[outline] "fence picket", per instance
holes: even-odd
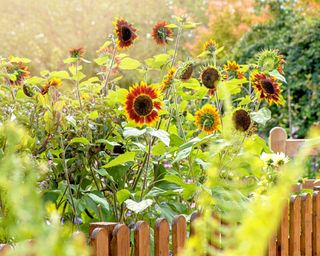
[[[166,219],[162,218],[161,219],[157,219],[154,230],[154,255],[157,256],[169,256],[169,225]]]
[[[172,237],[173,255],[175,256],[182,252],[186,241],[187,231],[187,226],[185,217],[182,215],[177,215],[179,216],[175,216],[172,226]]]
[[[272,236],[270,240],[269,239],[268,250],[268,256],[276,256],[277,254],[277,241],[276,236]]]
[[[312,221],[312,228],[313,232],[312,235],[312,239],[313,255],[316,256],[320,256],[320,238],[319,240],[320,234],[320,192],[318,191],[314,191],[313,194],[313,198]]]
[[[8,254],[11,249],[11,246],[7,244],[0,244],[0,256],[4,256]]]
[[[134,256],[149,256],[150,254],[150,230],[149,226],[146,222],[142,221],[138,221],[135,226],[134,235]]]
[[[280,225],[277,236],[277,242],[278,240],[277,247],[277,255],[280,256],[288,256],[289,254],[289,214],[288,210],[289,210],[288,204],[286,204],[286,205],[284,208]]]
[[[290,235],[289,242],[289,248],[290,256],[300,256],[300,241],[301,221],[301,198],[298,196],[293,195],[295,196],[291,196],[290,201],[290,227],[289,231]]]
[[[304,194],[302,195],[301,204],[301,255],[304,256],[311,256],[312,254],[312,198],[310,194]]]
[[[117,224],[114,229],[112,233],[111,248],[111,255],[114,256],[129,256],[130,254],[130,231],[128,227],[126,225],[122,224]]]
[[[190,221],[190,236],[195,235],[195,230],[196,232],[195,228],[195,225],[194,224],[196,220],[197,219],[201,216],[200,215],[198,212],[194,212],[191,216]]]
[[[92,251],[91,256],[109,256],[109,242],[108,233],[106,229],[102,228],[95,228],[92,233],[90,239],[91,253]]]

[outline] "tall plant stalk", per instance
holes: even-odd
[[[113,50],[112,57],[108,71],[107,76],[105,80],[103,88],[104,96],[107,96],[108,94],[109,89],[108,85],[111,73],[115,58],[117,51],[117,47],[115,42],[113,38],[112,40],[113,42]]]

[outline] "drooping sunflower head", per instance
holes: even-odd
[[[182,80],[185,81],[190,79],[192,75],[194,67],[193,63],[192,61],[188,61],[184,63],[183,63],[181,67],[179,69],[177,73],[177,77]]]
[[[222,77],[221,74],[217,68],[212,66],[208,66],[204,68],[203,69],[200,75],[200,80],[203,85],[207,88],[209,89],[210,94],[214,93],[216,90],[218,85],[221,80]]]
[[[71,58],[75,58],[79,59],[83,57],[84,55],[84,48],[80,47],[81,48],[71,48],[69,49],[69,53]]]
[[[176,72],[176,68],[175,67],[171,67],[173,68],[170,68],[167,74],[161,84],[161,92],[164,92],[171,84],[174,78]]]
[[[152,36],[155,42],[159,45],[163,45],[168,44],[170,40],[173,36],[173,32],[171,28],[165,27],[169,24],[165,21],[159,21],[158,23],[154,25],[152,33]]]
[[[124,19],[120,18],[121,19],[116,19],[114,23],[115,27],[114,33],[116,34],[117,38],[116,42],[117,44],[118,49],[125,49],[130,47],[134,42],[137,38],[136,29],[129,23]]]
[[[136,84],[130,88],[129,92],[127,95],[125,103],[125,108],[128,119],[134,121],[135,125],[141,126],[144,124],[150,125],[156,121],[159,117],[158,112],[161,108],[161,102],[157,101],[159,94],[157,90],[151,86],[146,84],[145,82],[140,82],[140,84]]]
[[[238,79],[244,79],[244,74],[240,71],[240,67],[238,63],[235,61],[228,61],[227,64],[224,65],[224,70],[226,74],[226,77],[229,79],[237,78]]]
[[[221,124],[220,117],[219,113],[216,108],[209,104],[206,104],[199,110],[195,113],[195,122],[199,129],[210,134],[215,132],[219,130]]]
[[[21,85],[25,78],[29,77],[30,73],[28,70],[28,67],[22,63],[10,62],[7,67],[7,73],[13,78],[9,78],[9,81],[11,85]]]
[[[257,63],[259,67],[260,67],[262,71],[269,72],[276,69],[277,71],[278,69],[279,73],[283,73],[283,65],[285,62],[284,58],[283,60],[283,55],[279,55],[278,50],[276,49],[274,50],[264,50],[259,53],[258,53],[257,57],[258,59]]]
[[[278,106],[280,104],[282,99],[280,85],[281,87],[281,84],[277,82],[276,78],[272,76],[270,76],[264,73],[254,72],[251,77],[251,81],[252,85],[256,92],[260,100],[264,100],[263,99],[267,101],[269,105],[273,105],[271,104],[274,103]]]
[[[22,87],[24,94],[29,97],[33,97],[35,93],[35,91],[33,87],[31,85],[24,83]]]
[[[207,41],[206,41],[203,46],[203,50],[206,51],[211,52],[209,53],[213,53],[217,50],[218,46],[215,40],[211,39]]]
[[[48,93],[50,87],[58,88],[62,83],[61,79],[59,78],[50,78],[40,89],[41,94],[46,95],[44,94]]]
[[[247,110],[240,108],[241,109],[237,109],[233,112],[232,119],[234,127],[237,131],[245,132],[248,131],[251,125],[252,121],[250,115],[250,114]]]

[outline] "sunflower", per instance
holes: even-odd
[[[232,119],[234,126],[237,131],[245,132],[249,130],[250,127],[252,122],[251,119],[249,112],[246,110],[241,108],[239,109],[238,109],[233,112]]]
[[[81,48],[71,48],[69,49],[69,53],[71,58],[76,58],[78,59],[83,57],[85,50],[84,52],[84,48],[80,47]]]
[[[50,78],[47,83],[43,85],[41,89],[40,87],[40,91],[42,95],[46,95],[44,94],[48,93],[50,87],[53,87],[58,88],[62,83],[61,79],[59,78]]]
[[[216,108],[210,105],[211,104],[206,104],[199,110],[195,113],[195,122],[199,129],[210,134],[215,132],[219,130],[220,129],[220,125],[221,123],[219,114]]]
[[[222,77],[218,69],[212,66],[206,66],[202,71],[200,75],[200,80],[203,85],[207,88],[209,89],[209,95],[213,95],[217,88],[217,86],[221,80]]]
[[[280,88],[281,84],[277,82],[276,78],[272,76],[269,76],[264,73],[254,72],[251,77],[251,82],[253,87],[256,91],[260,100],[266,99],[265,100],[269,103],[267,104],[272,105],[273,101],[276,105],[279,105],[282,98],[280,92],[281,94],[281,90]]]
[[[258,59],[257,63],[260,68],[264,71],[270,72],[271,71],[276,69],[279,73],[283,74],[283,68],[284,70],[283,64],[284,66],[285,60],[282,58],[284,57],[283,55],[279,55],[279,50],[275,49],[273,50],[265,50],[261,51],[258,55]]]
[[[165,26],[169,24],[165,21],[159,21],[158,23],[154,25],[152,33],[152,36],[155,41],[158,45],[164,45],[169,43],[170,38],[174,37],[173,36],[173,32],[171,28]]]
[[[118,49],[125,49],[130,47],[137,38],[136,29],[129,23],[125,20],[121,18],[120,19],[116,19],[114,23],[115,27],[114,33],[117,35],[117,39],[116,44],[117,42]]]
[[[190,79],[192,75],[194,67],[192,62],[190,61],[183,63],[183,65],[179,68],[177,76],[178,78],[184,81],[186,81]]]
[[[28,67],[21,63],[18,63],[12,62],[7,66],[7,70],[8,74],[15,77],[15,79],[11,78],[9,78],[9,81],[11,85],[21,85],[25,78],[29,77],[30,73],[28,70]]]
[[[128,118],[133,121],[138,125],[142,126],[144,124],[150,125],[159,118],[158,112],[161,108],[161,102],[155,100],[158,98],[158,91],[149,85],[144,82],[140,82],[140,84],[136,84],[130,89],[128,95],[127,93],[125,104],[125,108]]]
[[[217,49],[218,46],[215,40],[211,39],[207,41],[206,41],[203,46],[203,50],[206,51],[211,52],[209,53],[214,53]]]
[[[163,92],[169,87],[173,80],[174,76],[176,72],[176,68],[175,67],[171,67],[173,68],[170,68],[167,74],[161,84],[161,92]]]
[[[226,75],[227,79],[231,78],[243,79],[245,78],[244,74],[240,71],[240,67],[239,64],[236,63],[236,61],[228,61],[226,65],[224,65],[224,70],[226,73]]]

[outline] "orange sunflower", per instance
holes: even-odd
[[[213,95],[217,88],[219,82],[220,82],[222,77],[218,69],[212,66],[208,66],[204,68],[201,73],[200,78],[201,83],[207,88],[209,89],[209,95]]]
[[[158,23],[154,25],[152,33],[152,36],[155,41],[158,45],[164,45],[169,43],[170,38],[174,37],[173,36],[173,32],[171,28],[165,26],[169,24],[165,21],[159,21]]]
[[[210,134],[211,134],[219,130],[221,124],[219,112],[218,113],[217,109],[209,104],[206,104],[199,110],[195,113],[195,122],[199,129]]]
[[[279,106],[281,99],[281,90],[280,88],[281,84],[277,82],[276,78],[272,76],[269,76],[264,73],[260,73],[256,72],[251,77],[251,82],[254,89],[255,89],[260,100],[264,100],[263,99],[267,101],[269,105],[273,105],[271,104],[274,103]]]
[[[46,95],[44,94],[48,93],[50,87],[53,87],[58,88],[62,83],[61,79],[59,78],[51,78],[51,80],[50,78],[46,84],[44,84],[44,85],[40,90],[42,95]]]
[[[71,48],[69,49],[69,53],[71,58],[78,58],[78,59],[83,57],[85,50],[84,52],[84,48],[80,47],[81,48]]]
[[[157,90],[151,86],[146,84],[145,82],[140,82],[140,84],[136,84],[130,88],[129,92],[126,97],[125,108],[128,118],[133,121],[138,125],[141,126],[144,124],[150,125],[157,120],[159,116],[158,112],[161,108],[161,102],[155,100],[160,96]]]
[[[18,63],[12,62],[8,65],[7,70],[7,71],[9,75],[12,75],[16,78],[14,79],[9,79],[10,84],[13,85],[21,85],[25,78],[29,77],[30,73],[28,70],[28,67],[21,63]]]
[[[235,62],[237,61],[228,61],[226,65],[224,65],[224,70],[226,73],[227,80],[228,79],[236,78],[239,79],[243,79],[245,78],[244,74],[240,71],[240,66]]]
[[[114,33],[117,35],[117,39],[116,42],[119,50],[120,49],[125,49],[130,47],[134,42],[137,38],[136,29],[129,23],[124,19],[120,18],[121,19],[116,19],[114,23],[115,27]]]
[[[161,88],[161,92],[163,92],[169,87],[173,80],[174,76],[176,72],[176,68],[175,67],[171,67],[173,68],[170,68],[167,74],[161,84],[162,85]]]

